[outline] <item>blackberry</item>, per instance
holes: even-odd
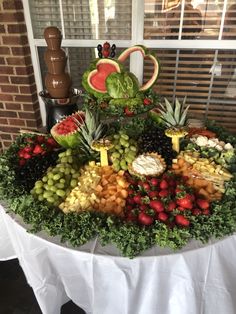
[[[170,166],[172,163],[172,159],[176,157],[176,153],[172,148],[172,143],[170,138],[166,136],[164,130],[154,126],[152,126],[147,129],[146,128],[140,136],[140,137],[138,141],[138,145],[140,153],[155,152],[159,154],[164,158],[167,165]]]
[[[17,167],[15,170],[16,177],[15,177],[17,184],[18,185],[22,186],[22,187],[26,192],[30,192],[30,191],[34,186],[35,182],[41,178],[48,168],[50,166],[54,166],[58,157],[58,152],[50,152],[50,153],[43,156],[38,156],[32,157],[30,160],[29,158],[25,164],[25,165]]]

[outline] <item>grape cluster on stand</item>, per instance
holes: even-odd
[[[172,159],[175,158],[176,154],[173,150],[172,147],[171,139],[166,136],[164,130],[159,128],[155,126],[152,126],[147,129],[145,129],[143,133],[141,135],[138,142],[138,146],[141,153],[150,152],[156,152],[162,156],[165,160],[165,161],[168,166],[172,164]]]
[[[39,200],[41,201],[45,200],[53,206],[58,206],[66,197],[70,193],[71,189],[78,185],[78,177],[80,176],[78,160],[78,157],[73,155],[73,151],[71,149],[67,149],[66,151],[59,154],[59,158],[55,167],[49,167],[46,173],[41,180],[36,181],[34,187],[31,191],[31,194]]]
[[[112,164],[113,169],[118,172],[120,170],[126,170],[128,169],[128,165],[132,163],[135,158],[137,154],[137,145],[135,140],[130,138],[126,133],[126,132],[122,130],[121,129],[117,135],[116,133],[113,137],[113,141],[112,142],[114,146],[113,147],[110,151],[111,155],[110,157]]]

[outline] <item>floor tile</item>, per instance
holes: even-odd
[[[0,262],[0,314],[42,314],[32,289],[27,283],[26,279],[17,259],[4,262]],[[71,301],[62,306],[61,314],[85,314],[85,312],[77,306]]]

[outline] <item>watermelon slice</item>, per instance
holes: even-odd
[[[99,59],[94,65],[93,69],[91,71],[91,68],[84,73],[82,82],[83,86],[86,90],[88,92],[98,98],[104,97],[107,96],[109,97],[107,93],[106,82],[107,77],[112,73],[120,73],[122,70],[122,66],[116,61],[112,59],[106,58],[102,59]]]
[[[68,148],[75,148],[79,146],[80,142],[80,125],[82,126],[84,123],[85,117],[85,113],[81,111],[79,111],[67,117],[66,117],[59,122],[53,126],[50,132],[53,137],[57,142],[59,144],[63,147]]]
[[[152,61],[152,62],[154,66],[154,70],[152,76],[149,81],[144,84],[140,87],[139,91],[146,91],[151,88],[156,81],[158,77],[160,69],[159,63],[158,59],[152,54],[148,52],[150,51],[144,46],[140,45],[136,45],[123,51],[119,57],[118,56],[118,61],[122,62],[123,63],[130,55],[132,53],[136,51],[140,51],[143,56],[143,58],[148,60]]]

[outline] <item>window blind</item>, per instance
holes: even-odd
[[[181,5],[167,12],[162,12],[162,0],[145,0],[144,23],[144,38],[147,39],[205,39],[218,39],[220,31],[221,20],[225,15],[225,20],[223,34],[224,39],[235,38],[236,34],[236,5],[234,0],[227,2],[226,10],[224,13],[224,0],[214,0],[198,1],[200,0],[185,1],[182,9]],[[183,18],[181,21],[181,15],[182,14]]]
[[[161,50],[153,50],[153,53],[160,59],[161,67],[161,72],[158,80],[154,88],[157,93],[163,98],[165,97],[172,101],[177,97],[182,100],[186,94],[187,97],[187,103],[191,105],[190,112],[194,116],[205,117],[216,121],[236,133],[236,69],[236,51],[194,50],[171,50],[163,49]],[[152,71],[152,65],[148,62],[144,64],[144,81],[149,79]]]

